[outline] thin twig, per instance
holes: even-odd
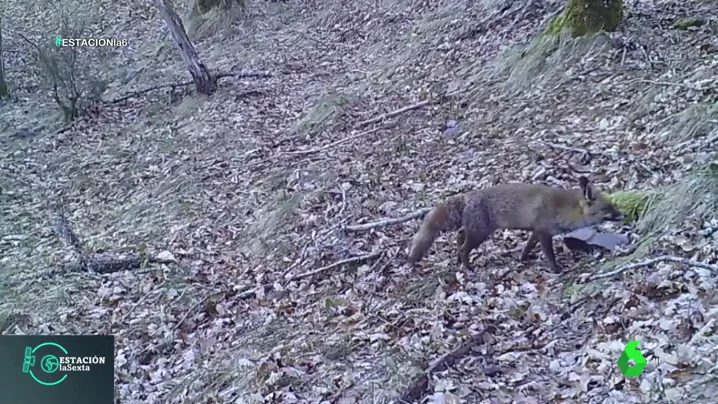
[[[433,209],[431,208],[424,208],[422,209],[407,215],[397,218],[392,218],[381,220],[376,222],[372,222],[358,225],[346,226],[343,230],[351,232],[357,232],[364,231],[376,228],[389,226],[402,223],[419,218],[423,216],[427,213]]]
[[[605,273],[597,274],[587,278],[590,281],[607,278],[620,274],[626,271],[652,265],[661,262],[671,262],[678,263],[693,267],[705,269],[717,274],[718,274],[718,267],[694,260],[673,256],[662,256],[635,263],[623,265],[614,270]]]
[[[151,293],[144,294],[140,300],[135,304],[132,307],[124,316],[123,314],[123,321],[122,321],[116,324],[127,324],[127,320],[128,321],[130,316],[134,311],[136,309],[144,303],[153,293],[153,292],[149,292]],[[162,289],[166,284],[166,282],[164,282],[157,286],[157,287],[154,292],[157,292],[157,291]],[[181,293],[184,294],[184,291]]]
[[[383,254],[383,250],[380,250],[366,255],[345,259],[309,272],[299,274],[285,278],[287,282],[299,280],[316,275],[321,273],[346,264],[363,262],[378,257]],[[245,299],[255,295],[260,288],[265,290],[273,288],[271,283],[258,286],[243,290],[235,296],[238,299]]]
[[[123,96],[109,101],[108,103],[119,103],[138,96],[157,90],[165,88],[171,88],[174,90],[178,88],[193,85],[195,81],[184,81],[182,82],[169,83],[156,85],[140,90],[129,93]],[[212,77],[215,82],[222,78],[228,77],[243,78],[268,78],[273,76],[269,73],[261,72],[222,72]]]
[[[627,53],[627,49],[628,48],[624,47],[622,52],[622,56],[620,64],[622,66],[624,66],[626,58]]]
[[[344,259],[323,267],[319,268],[315,270],[293,276],[287,279],[289,282],[298,280],[313,276],[329,270],[346,264],[364,262],[377,257],[383,254],[383,250],[379,250],[369,254],[361,256]]]
[[[289,155],[301,155],[317,153],[327,150],[342,143],[362,137],[376,132],[383,129],[389,129],[394,127],[397,123],[392,123],[386,125],[352,135],[328,144],[322,147],[313,149],[282,152],[267,158],[272,159]],[[411,111],[436,102],[438,101],[432,99],[419,102],[366,120],[358,123],[353,128],[359,129],[372,124],[378,123],[406,112]],[[455,96],[459,91],[443,95],[443,99]]]
[[[308,249],[310,245],[315,240],[311,240],[307,242],[306,242],[301,251],[299,255],[299,258],[282,273],[282,276],[285,276],[293,270],[304,262],[307,256]]]
[[[671,86],[684,88],[689,89],[696,91],[700,91],[705,90],[689,84],[675,82],[657,81],[645,79],[637,79],[636,81],[641,83],[645,83],[663,86]]]
[[[288,273],[289,273],[303,263],[306,260],[309,244],[314,243],[316,247],[318,242],[321,241],[331,234],[332,232],[343,225],[349,218],[344,218],[327,229],[323,231],[316,237],[310,241],[305,244],[302,250],[298,259],[282,273],[282,277],[286,278]]]
[[[390,277],[386,275],[387,270],[392,263],[398,256],[401,251],[401,248],[395,248],[394,254],[389,258],[386,261],[379,270],[378,273],[381,279],[378,284],[375,288],[375,290],[385,290],[387,284],[390,280]]]
[[[207,295],[195,303],[184,315],[178,322],[174,327],[174,331],[180,328],[180,327],[189,316],[192,313],[201,305],[208,301],[211,297],[212,298],[216,297],[220,295],[225,292],[214,292]],[[180,298],[182,297],[180,294]]]
[[[328,150],[329,149],[340,144],[374,133],[380,130],[386,129],[390,129],[393,125],[391,126],[385,126],[379,127],[352,135],[348,137],[340,139],[336,141],[321,147],[307,150],[299,150],[293,151],[281,152],[268,158],[273,159],[280,157],[291,155],[303,155],[317,153]]]
[[[389,118],[391,118],[406,112],[417,109],[435,102],[434,100],[426,100],[418,103],[401,108],[378,116],[358,123],[355,127],[359,128],[380,122]]]
[[[583,155],[588,155],[592,153],[586,149],[579,148],[575,147],[567,146],[559,144],[542,141],[538,141],[535,143],[539,144],[555,149],[574,152],[579,153]]]
[[[386,261],[384,265],[380,268],[379,273],[383,275],[386,270],[389,266],[398,256],[401,250],[400,248],[396,248],[394,254]]]
[[[342,202],[340,210],[337,214],[338,217],[341,217],[345,210],[347,205],[346,195],[346,191],[340,182],[339,187],[339,189],[342,195]]]
[[[704,339],[706,334],[715,326],[715,319],[710,319],[696,334],[692,337],[690,343],[694,344],[700,340]]]
[[[374,271],[382,262],[382,260],[381,259],[377,259],[376,261],[371,267],[369,271],[370,272],[374,272]],[[383,258],[381,256],[377,258]]]
[[[266,72],[233,72],[219,72],[214,76],[215,80],[220,80],[218,79],[229,77],[240,78],[270,78],[274,76],[270,73]]]

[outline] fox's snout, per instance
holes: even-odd
[[[625,219],[625,215],[623,213],[616,209],[612,209],[605,217],[606,220],[611,221],[622,221]]]

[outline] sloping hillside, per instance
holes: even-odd
[[[718,216],[708,208],[718,206],[718,103],[718,2],[642,1],[625,5],[625,20],[616,32],[589,38],[534,39],[564,2],[514,1],[254,1],[230,16],[187,25],[203,62],[213,71],[245,71],[246,76],[222,78],[218,92],[207,98],[196,95],[190,85],[141,91],[161,84],[186,82],[189,76],[158,13],[150,2],[64,2],[51,8],[22,0],[8,0],[2,12],[4,56],[13,97],[0,105],[0,269],[3,278],[0,325],[3,334],[115,334],[117,403],[363,402],[414,401],[484,403],[713,402],[716,388]],[[612,229],[631,238],[629,250],[590,255],[573,253],[556,242],[562,274],[551,273],[540,256],[525,264],[517,259],[527,235],[517,231],[498,232],[473,255],[475,273],[458,266],[453,234],[441,237],[416,269],[404,265],[407,244],[419,220],[383,223],[433,205],[455,193],[515,180],[576,188],[579,175],[589,176],[602,191],[662,190],[664,204],[690,208]],[[128,39],[126,48],[82,49],[81,67],[107,82],[102,104],[67,128],[42,78],[30,42],[43,43],[57,36],[47,27],[60,27],[58,8],[75,18],[87,17],[91,35]],[[102,274],[61,270],[79,256],[56,232],[59,205],[87,252],[116,258],[140,253],[142,268]],[[624,378],[615,364],[628,341],[636,339],[649,361],[644,374],[634,379]],[[704,24],[686,29],[673,23],[692,16],[706,18]],[[648,239],[633,268],[620,265]],[[423,380],[421,375],[446,353],[450,358]],[[705,181],[690,180],[697,170],[709,170]],[[190,6],[177,4],[185,16]]]

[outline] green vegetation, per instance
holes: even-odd
[[[626,222],[637,220],[643,215],[648,205],[650,197],[646,192],[636,191],[626,191],[622,192],[617,192],[606,196],[626,217]]]
[[[595,33],[602,31],[614,31],[623,17],[623,0],[568,0],[567,5],[562,13],[553,18],[546,30],[545,33],[551,35],[555,35],[560,33],[565,30],[570,31],[575,36],[582,36]]]
[[[686,30],[693,27],[699,27],[705,24],[705,20],[701,18],[683,18],[674,22],[672,28],[680,30]]]
[[[224,10],[228,10],[232,8],[235,4],[241,7],[244,7],[244,0],[197,0],[196,5],[197,10],[202,14],[204,14],[214,9],[219,8]]]

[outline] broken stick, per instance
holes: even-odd
[[[320,268],[304,273],[299,274],[292,276],[286,276],[285,279],[288,282],[299,280],[310,277],[343,265],[351,263],[358,263],[367,261],[381,256],[384,252],[382,249],[365,255],[344,259]],[[255,287],[246,288],[240,291],[236,296],[239,299],[245,299],[250,298],[256,295],[259,289],[263,289],[265,293],[273,288],[273,284],[265,284]]]
[[[404,216],[398,218],[394,218],[384,219],[376,222],[372,222],[358,225],[345,226],[344,229],[345,231],[356,232],[364,231],[376,228],[384,227],[388,226],[402,223],[422,217],[433,208],[425,208],[420,210]]]
[[[294,281],[310,277],[329,270],[349,263],[355,263],[364,262],[369,260],[380,256],[384,252],[381,250],[365,255],[356,257],[353,257],[338,261],[329,265],[319,268],[315,270],[300,274],[295,275],[287,278],[287,281]]]

